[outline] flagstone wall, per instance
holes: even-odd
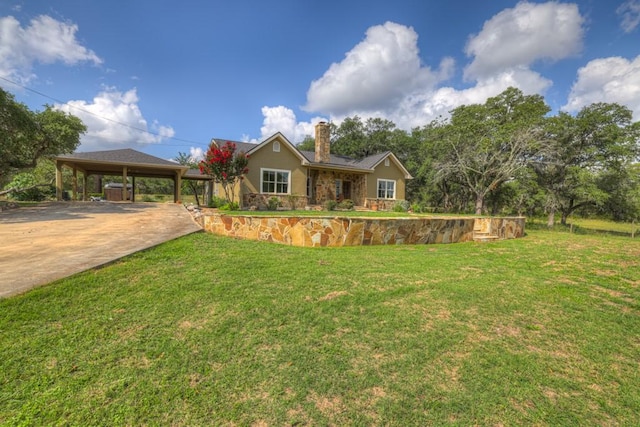
[[[525,217],[505,218],[438,218],[428,217],[386,218],[346,217],[332,216],[320,217],[297,217],[293,216],[271,217],[244,215],[227,215],[214,212],[203,212],[201,219],[205,231],[224,236],[246,239],[265,241],[306,247],[374,245],[395,244],[427,244],[463,242],[474,240],[475,230],[482,229],[485,234],[489,232],[497,239],[510,239],[524,236]],[[477,225],[477,220],[484,221]]]

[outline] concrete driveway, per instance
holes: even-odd
[[[184,206],[178,204],[160,203],[63,202],[53,202],[31,207],[23,207],[0,212],[0,298],[14,295],[67,276],[108,263],[127,255],[197,231],[202,230]]]

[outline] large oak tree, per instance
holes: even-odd
[[[31,111],[23,104],[15,101],[14,96],[0,88],[0,183],[5,183],[11,174],[17,171],[35,167],[39,159],[73,152],[80,143],[80,135],[86,132],[86,127],[79,118],[47,106],[43,111],[37,112]]]
[[[514,178],[518,171],[526,166],[527,161],[539,148],[543,120],[546,113],[550,110],[540,95],[524,95],[519,89],[509,88],[495,97],[489,98],[484,104],[464,105],[453,110],[450,121],[446,124],[439,143],[443,156],[436,164],[437,171],[436,180],[457,182],[467,191],[471,193],[475,199],[474,208],[476,214],[482,214],[487,196],[490,192],[498,190],[505,182]]]
[[[578,209],[588,206],[593,206],[605,204],[611,195],[606,185],[611,189],[611,177],[624,177],[627,169],[638,155],[638,140],[640,136],[640,122],[632,123],[632,112],[626,107],[613,103],[596,103],[585,107],[574,116],[562,112],[548,120],[546,143],[540,157],[532,162],[538,178],[538,184],[546,191],[547,197],[548,226],[553,227],[556,212],[561,212],[561,223],[566,224],[568,216]]]

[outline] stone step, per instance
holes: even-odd
[[[487,233],[478,232],[474,232],[473,239],[476,242],[490,242],[495,241],[499,239],[499,236],[494,235]]]

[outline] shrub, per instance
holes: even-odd
[[[335,209],[338,203],[334,200],[327,200],[324,204],[325,210],[330,211],[336,210]]]
[[[395,203],[393,210],[395,212],[407,212],[410,206],[409,202],[405,200],[400,200]]]
[[[226,211],[236,211],[240,209],[239,206],[240,205],[236,202],[229,202],[219,206],[220,211],[221,210]]]
[[[32,173],[18,173],[10,183],[5,186],[5,189],[15,188],[16,189],[27,188],[22,191],[11,192],[6,196],[10,199],[21,201],[41,201],[55,194],[55,188],[51,185],[37,185],[37,179]]]
[[[354,208],[355,204],[351,199],[345,199],[343,200],[337,204],[338,209],[351,210]]]
[[[219,208],[223,206],[227,203],[225,199],[217,196],[213,196],[212,199],[209,204],[208,207],[213,208]]]
[[[270,197],[267,202],[267,209],[271,211],[275,211],[280,205],[280,201],[277,197],[273,196],[274,197]]]

